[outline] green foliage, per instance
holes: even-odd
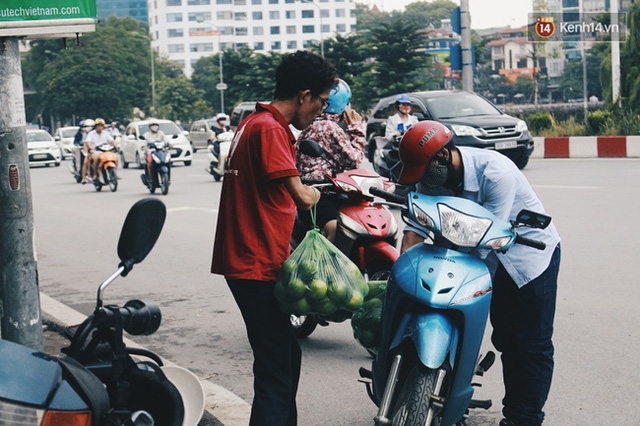
[[[202,105],[202,98],[205,94],[200,90],[196,89],[191,82],[183,75],[176,78],[164,78],[157,82],[156,94],[157,114],[158,117],[185,122],[190,122],[204,116],[211,116],[212,110]]]
[[[565,121],[558,121],[553,124],[551,128],[542,131],[539,136],[584,136],[586,132],[584,124],[577,123],[574,117],[570,117]]]
[[[543,131],[552,127],[554,122],[553,118],[550,112],[545,110],[539,110],[534,113],[526,117],[527,125],[530,131],[535,135],[537,135]]]
[[[607,122],[611,119],[613,115],[610,111],[604,110],[597,110],[595,111],[591,111],[587,113],[587,129],[590,134],[596,135],[601,133],[605,126]]]
[[[430,25],[439,26],[442,19],[450,19],[452,10],[458,6],[456,3],[449,0],[434,0],[430,2],[422,1],[418,1],[411,3],[406,6],[404,14],[406,19],[413,21],[424,29]]]
[[[631,5],[627,15],[628,20],[627,25],[629,33],[626,43],[621,43],[620,55],[621,67],[621,95],[624,105],[633,112],[640,113],[640,63],[638,60],[638,52],[640,48],[640,3],[636,2]]]

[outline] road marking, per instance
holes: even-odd
[[[554,185],[532,185],[533,188],[537,188],[558,189],[573,189],[594,190],[601,190],[602,188],[603,187],[595,186],[576,186]]]
[[[171,213],[175,212],[190,211],[190,210],[201,211],[208,213],[212,213],[217,214],[219,210],[215,209],[211,209],[195,207],[175,207],[177,208],[173,208],[167,209],[167,212]]]

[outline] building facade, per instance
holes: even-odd
[[[147,0],[96,0],[97,15],[100,20],[105,20],[110,16],[114,15],[120,17],[131,17],[146,22],[148,18],[147,11]]]
[[[187,76],[191,75],[194,65],[201,57],[213,55],[222,50],[246,47],[261,53],[272,51],[283,53],[307,48],[314,42],[318,43],[337,34],[346,34],[356,30],[355,3],[350,0],[316,0],[312,1],[288,0],[148,0],[148,9],[150,33],[153,39],[152,46],[157,52],[182,65]]]

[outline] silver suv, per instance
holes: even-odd
[[[212,145],[216,138],[216,132],[212,129],[216,127],[216,123],[215,119],[202,119],[194,122],[191,127],[188,138],[195,153],[198,149],[205,149]]]

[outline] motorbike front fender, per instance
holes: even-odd
[[[110,168],[117,168],[117,166],[115,162],[108,162],[104,164],[103,168],[106,170]]]
[[[442,366],[445,360],[449,359],[449,363],[453,366],[455,358],[459,335],[458,330],[448,317],[438,313],[432,312],[417,312],[413,311],[405,314],[401,320],[391,342],[390,349],[391,350],[399,346],[408,339],[413,342],[417,354],[423,364],[427,367],[432,369],[436,369]]]
[[[162,171],[160,172],[168,173],[169,169],[168,166],[164,165],[162,166],[161,166],[160,170]]]

